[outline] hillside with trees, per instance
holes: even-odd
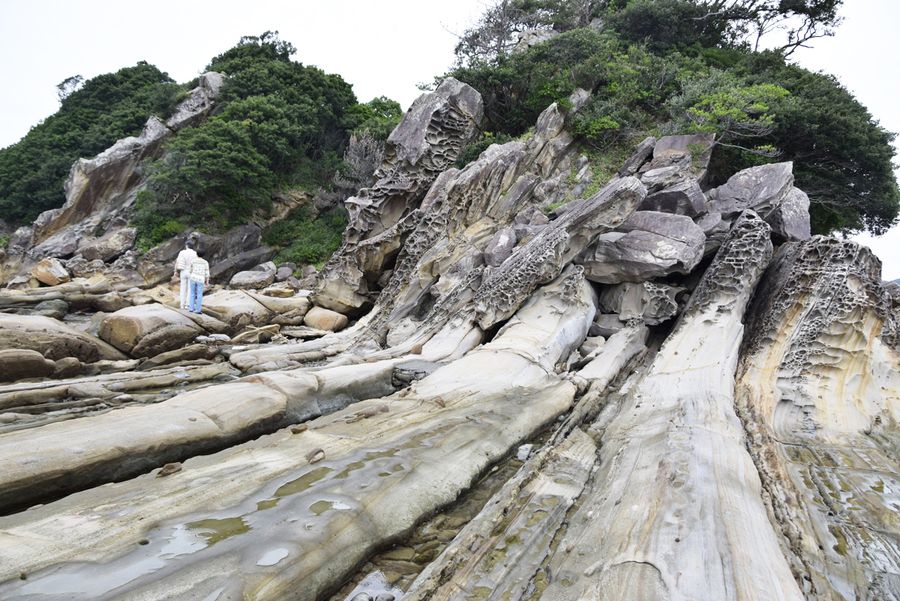
[[[872,116],[833,76],[811,72],[790,62],[791,53],[818,37],[829,35],[838,24],[839,0],[807,0],[796,2],[749,0],[503,0],[488,8],[479,21],[462,36],[456,50],[457,64],[450,74],[482,91],[490,141],[523,135],[548,103],[565,99],[577,86],[594,92],[588,106],[578,114],[574,126],[584,145],[602,162],[613,162],[648,134],[714,132],[718,139],[710,185],[716,185],[743,167],[774,161],[794,161],[797,184],[810,194],[813,233],[866,230],[882,234],[897,218],[900,197],[892,166],[894,134],[884,130]]]

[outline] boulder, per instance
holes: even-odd
[[[31,272],[32,276],[40,282],[49,286],[54,286],[71,281],[71,276],[60,260],[52,257],[48,257],[40,261],[33,267]]]
[[[78,251],[84,259],[88,261],[98,261],[106,262],[115,259],[133,247],[136,237],[136,229],[126,227],[109,232],[100,238],[86,244],[83,242]]]
[[[9,349],[29,349],[41,353],[46,359],[55,360],[65,357],[74,357],[85,363],[91,363],[100,360],[121,360],[126,358],[123,354],[107,343],[75,329],[57,320],[43,316],[11,315],[0,313],[0,350]]]
[[[295,269],[296,268],[288,265],[282,265],[277,268],[275,275],[275,282],[282,282],[287,280],[292,277]]]
[[[726,183],[708,193],[710,207],[710,211],[720,212],[725,218],[731,218],[751,208],[766,220],[781,204],[793,188],[792,161],[758,166],[745,169],[732,176]]]
[[[648,325],[657,325],[670,319],[678,313],[679,307],[675,297],[682,289],[652,282],[634,283],[627,282],[606,288],[600,293],[600,305],[602,310],[617,314],[620,320],[641,319]]]
[[[51,299],[49,300],[41,301],[34,306],[34,314],[44,315],[61,321],[69,311],[69,305],[66,301],[59,299]]]
[[[270,272],[274,274],[277,270],[275,263],[271,261],[267,261],[253,267],[250,271]]]
[[[155,304],[127,307],[106,316],[101,323],[99,337],[123,352],[135,357],[150,357],[181,347],[206,331],[185,314],[166,306]]]
[[[0,351],[0,381],[14,381],[27,378],[44,378],[54,373],[55,365],[53,361],[45,359],[43,355],[35,350],[25,349],[8,349]]]
[[[596,240],[576,261],[584,267],[586,278],[599,283],[612,284],[624,282],[641,282],[673,273],[689,273],[702,260],[705,244],[705,236],[701,228],[686,216],[650,211],[637,211],[619,226],[617,231],[599,235]]]
[[[608,338],[623,329],[625,325],[619,318],[618,314],[605,314],[601,313],[596,316],[589,332],[590,336],[600,336]]]
[[[517,241],[517,237],[514,228],[508,227],[498,231],[485,248],[484,255],[485,264],[491,267],[497,267],[511,255]]]
[[[685,215],[693,217],[705,212],[706,198],[696,180],[688,180],[648,195],[639,206],[639,210],[646,211],[655,211]]]
[[[214,315],[220,320],[229,324],[233,327],[242,327],[248,325],[260,325],[269,322],[274,313],[252,296],[242,290],[222,290],[203,297],[203,307]]]
[[[250,271],[242,271],[235,274],[231,279],[229,284],[232,288],[245,289],[257,289],[266,287],[273,283],[275,278],[275,272],[266,270],[252,270]]]
[[[772,233],[777,242],[808,240],[811,235],[811,229],[809,209],[810,202],[808,196],[798,188],[794,187],[790,190],[781,203],[766,219],[772,229]]]
[[[320,330],[337,331],[344,329],[348,322],[347,316],[341,314],[331,310],[316,306],[310,309],[305,316],[303,322],[306,326]]]
[[[240,271],[249,269],[254,266],[266,261],[275,255],[275,249],[265,246],[260,246],[228,257],[221,260],[210,260],[211,281],[220,281],[230,280],[232,276]]]

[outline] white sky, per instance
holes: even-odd
[[[58,109],[55,85],[75,73],[89,78],[146,60],[182,83],[195,77],[213,56],[233,46],[241,36],[276,30],[299,50],[295,59],[340,75],[351,84],[361,102],[383,94],[400,102],[405,109],[419,93],[415,84],[428,81],[451,65],[456,38],[449,32],[460,32],[482,12],[486,0],[258,0],[252,2],[229,0],[155,0],[146,4],[121,0],[0,0],[0,83],[0,149],[25,136],[29,128]],[[900,132],[900,53],[896,48],[896,27],[900,20],[899,0],[845,0],[845,21],[834,38],[815,41],[814,49],[797,51],[796,58],[804,67],[834,73],[888,130]],[[900,226],[878,239],[859,237],[883,259],[885,280],[900,278]]]

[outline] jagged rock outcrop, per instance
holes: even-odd
[[[773,522],[779,525],[791,567],[810,597],[825,599],[896,599],[900,593],[900,530],[896,521],[900,405],[900,355],[897,351],[896,319],[891,297],[880,281],[880,262],[869,250],[851,242],[817,236],[805,242],[786,244],[780,249],[755,299],[737,381],[737,405],[750,441],[750,449],[762,478]]]
[[[345,202],[350,217],[342,244],[323,268],[316,296],[317,304],[343,312],[359,309],[368,301],[369,287],[378,277],[384,267],[400,247],[400,239],[410,230],[404,226],[410,213],[417,207],[428,188],[437,176],[452,165],[467,144],[476,136],[483,114],[482,100],[479,93],[469,86],[447,77],[433,93],[423,95],[416,100],[386,143],[384,161],[375,173],[376,183]]]
[[[450,167],[481,116],[478,93],[450,79],[433,94],[421,97],[395,132],[377,184],[348,201],[352,217],[340,250],[327,265],[311,298],[288,282],[254,291],[218,289],[204,297],[204,317],[178,312],[171,289],[119,290],[105,277],[0,294],[0,310],[37,320],[49,312],[102,337],[138,359],[95,361],[42,356],[24,345],[0,352],[0,362],[20,368],[15,378],[48,377],[0,384],[0,511],[13,513],[0,518],[0,597],[51,599],[286,599],[346,601],[479,599],[695,601],[900,599],[900,528],[896,519],[900,438],[900,287],[881,284],[877,259],[853,243],[808,235],[808,198],[794,186],[790,163],[752,167],[711,191],[704,180],[715,140],[709,135],[646,138],[609,182],[600,182],[567,125],[588,99],[583,90],[543,111],[529,137],[490,147],[462,170]],[[242,248],[224,280],[241,270],[289,281],[298,266],[281,271],[258,256],[258,232],[249,227],[222,237],[197,236],[202,245]],[[183,238],[154,249],[147,278],[165,277]],[[76,275],[96,262],[81,255],[66,267]],[[87,323],[73,311],[111,309]],[[378,561],[371,555],[401,540]]]

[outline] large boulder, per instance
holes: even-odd
[[[55,363],[47,359],[38,351],[26,349],[8,349],[0,351],[0,382],[7,381],[14,381],[26,378],[43,378],[52,374],[55,370]]]
[[[725,218],[733,218],[747,209],[752,209],[765,219],[778,208],[792,190],[794,179],[792,171],[793,166],[792,161],[758,166],[745,169],[732,176],[726,183],[708,193],[710,210],[721,213]]]
[[[638,210],[647,211],[655,211],[679,214],[694,217],[704,212],[706,204],[706,198],[696,180],[688,180],[648,195],[640,205]]]
[[[781,203],[769,216],[766,220],[772,228],[772,233],[778,242],[789,241],[800,241],[809,239],[811,235],[811,229],[809,209],[810,203],[808,196],[801,190],[795,187],[790,190]]]
[[[99,337],[123,352],[135,357],[149,357],[181,347],[206,331],[186,314],[169,307],[155,303],[146,305],[127,307],[105,317],[100,324]]]
[[[241,271],[232,276],[229,284],[232,288],[245,289],[257,289],[264,288],[274,282],[276,272],[268,270],[251,270],[249,271]]]
[[[61,261],[53,257],[49,257],[41,260],[33,267],[31,272],[32,276],[40,282],[49,286],[54,286],[71,281],[71,276],[63,265]]]
[[[581,254],[577,262],[584,266],[586,278],[599,283],[614,284],[625,282],[641,282],[673,273],[689,273],[700,261],[704,255],[705,237],[703,230],[687,216],[649,211],[637,211],[615,231],[598,236],[594,244]]]
[[[348,323],[348,319],[346,316],[322,307],[312,307],[304,317],[304,324],[315,329],[327,331],[338,331],[344,329]]]
[[[85,363],[91,363],[100,360],[119,360],[127,358],[115,348],[103,341],[87,334],[78,331],[58,320],[43,316],[31,315],[11,315],[0,313],[0,350],[13,349],[29,349],[41,353],[46,359],[55,360],[67,357],[74,357]]]
[[[84,259],[88,261],[101,261],[105,262],[117,258],[133,247],[136,237],[136,230],[133,228],[123,228],[109,232],[100,238],[81,246],[78,251]]]
[[[220,320],[229,324],[233,327],[242,327],[248,325],[261,325],[269,322],[275,312],[269,309],[256,298],[243,291],[237,290],[220,290],[204,297],[203,302],[203,307],[208,310]],[[272,298],[273,302],[279,300]]]
[[[606,312],[617,314],[622,322],[634,319],[642,319],[646,325],[657,325],[670,319],[677,314],[679,307],[675,297],[682,289],[652,282],[634,283],[627,282],[606,288],[601,292],[599,299],[601,309]]]

